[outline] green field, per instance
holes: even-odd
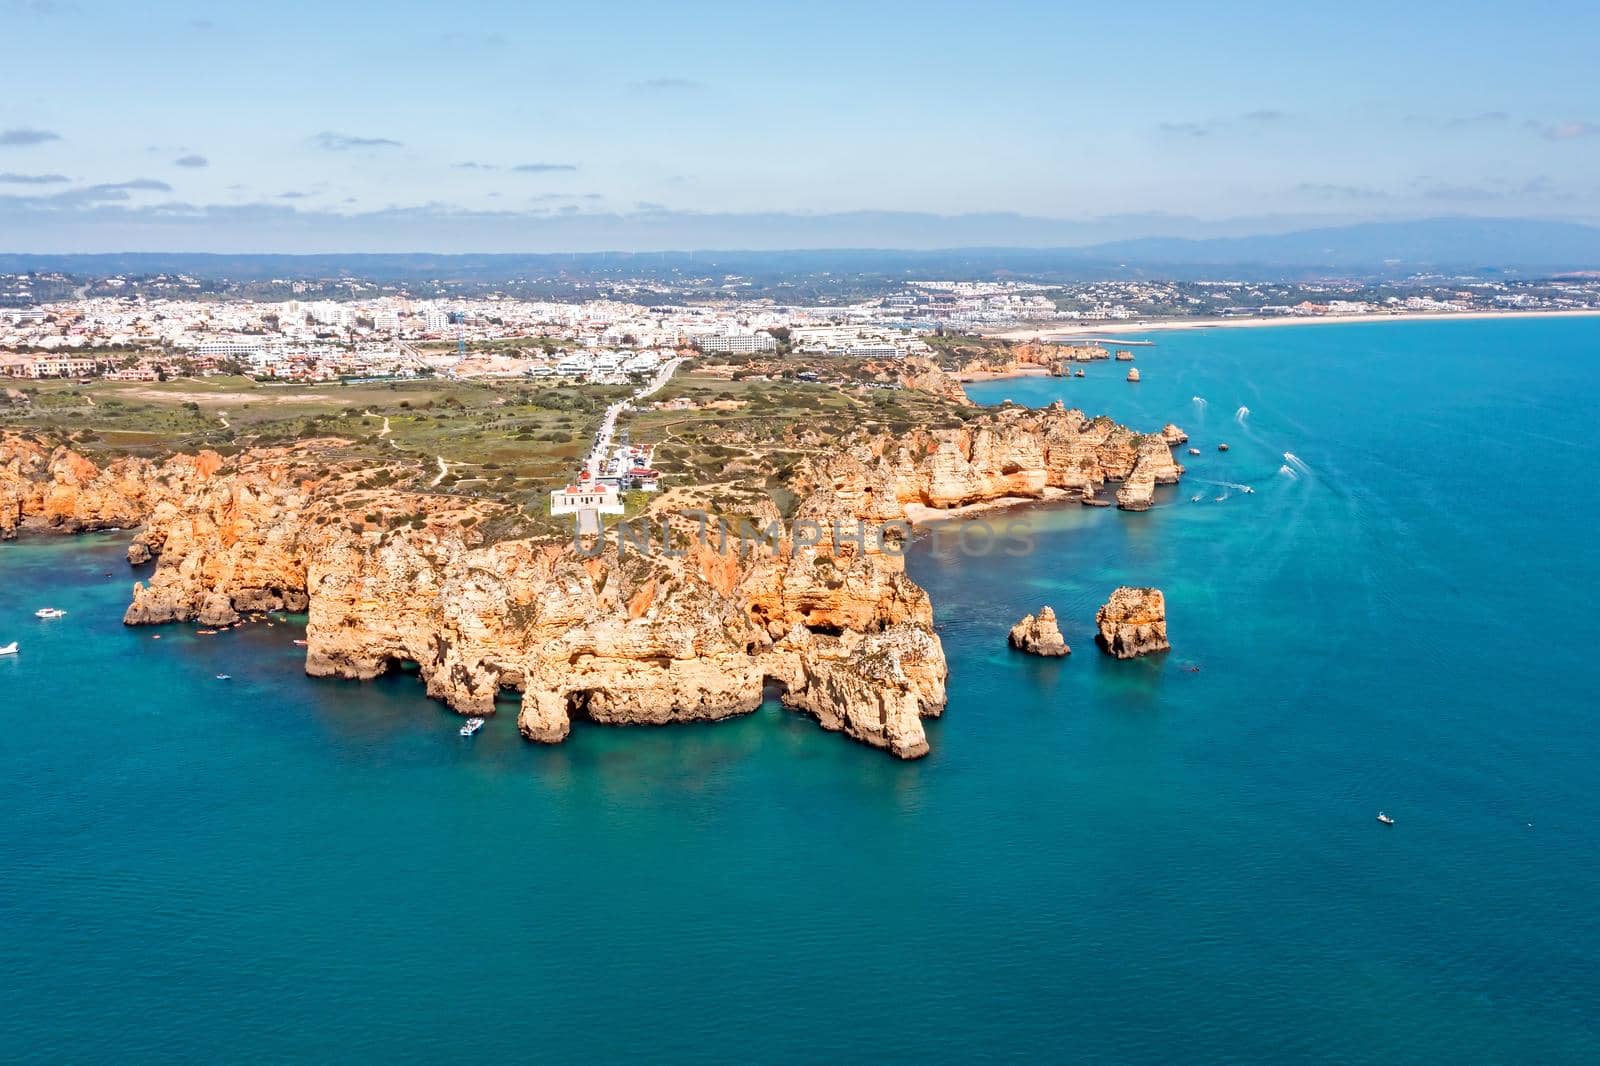
[[[353,443],[342,454],[391,467],[394,487],[512,502],[541,525],[547,520],[547,493],[571,479],[607,404],[631,393],[630,387],[570,386],[519,381],[459,382],[435,379],[389,383],[278,385],[222,376],[143,383],[48,381],[14,383],[28,399],[0,399],[0,426],[64,441],[99,462],[122,455],[159,456],[208,448],[230,455],[246,448],[335,436]],[[965,411],[922,392],[863,387],[861,364],[789,363],[789,371],[811,369],[828,383],[756,378],[741,368],[742,381],[702,370],[684,371],[620,422],[635,442],[658,444],[655,463],[669,488],[703,486],[726,501],[764,492],[780,498],[796,462],[829,449],[857,429],[909,430],[913,425],[954,424]],[[685,411],[660,408],[673,400],[694,405]]]
[[[623,388],[563,388],[514,383],[482,383],[430,381],[361,384],[269,385],[233,376],[150,383],[95,382],[87,385],[67,381],[26,383],[27,402],[11,401],[0,407],[0,427],[37,433],[68,442],[89,457],[102,460],[130,454],[153,457],[208,448],[230,455],[246,447],[278,445],[313,437],[340,437],[354,442],[354,454],[415,467],[414,481],[431,486],[442,457],[452,471],[434,487],[491,496],[523,496],[565,481],[582,453],[605,405],[628,391]]]

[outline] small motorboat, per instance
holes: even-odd
[[[307,647],[307,641],[302,639],[296,639],[292,641],[292,645],[299,647]]]
[[[1188,449],[1188,454],[1195,456],[1199,456],[1201,453],[1200,449],[1192,447]]]
[[[231,679],[231,675],[225,673],[215,675],[216,680],[225,681]]]
[[[50,607],[45,607],[34,612],[36,617],[43,619],[53,619],[63,617],[67,612],[63,610]]]
[[[485,719],[480,717],[471,717],[461,727],[459,731],[460,735],[464,737],[469,737],[473,735],[482,728],[485,723]]]
[[[208,636],[217,634],[218,630],[214,629],[199,629],[195,631],[196,635]]]
[[[1380,811],[1377,816],[1377,820],[1381,823],[1387,826],[1392,826],[1395,824],[1395,820],[1390,816],[1384,812]]]
[[[0,647],[0,656],[13,656],[17,654],[18,650],[18,643],[14,641],[6,645]]]

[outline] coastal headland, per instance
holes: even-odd
[[[1171,450],[1181,430],[1145,433],[1064,407],[975,409],[932,364],[911,367],[897,392],[795,386],[745,394],[753,410],[676,402],[718,388],[714,372],[673,382],[661,403],[631,417],[634,440],[654,439],[669,488],[627,509],[659,531],[657,552],[631,550],[614,535],[583,546],[513,481],[497,492],[439,491],[429,454],[401,450],[415,409],[395,405],[307,423],[328,432],[150,455],[116,454],[98,434],[9,430],[0,435],[0,540],[22,533],[131,529],[130,562],[155,561],[150,579],[132,586],[128,625],[188,623],[217,628],[266,611],[306,612],[306,672],[319,676],[370,678],[413,663],[429,694],[464,715],[491,715],[502,691],[520,694],[519,727],[529,740],[550,743],[565,739],[575,718],[616,725],[712,720],[753,711],[772,692],[825,727],[907,759],[929,750],[922,719],[942,713],[947,669],[927,594],[907,577],[896,537],[852,535],[868,525],[884,531],[984,506],[1050,499],[1091,502],[1112,482],[1125,509],[1148,507],[1155,486],[1182,477]],[[694,510],[773,535],[725,547],[696,534]],[[336,431],[362,419],[373,428],[353,438]],[[793,532],[803,525],[825,532],[815,539]],[[371,425],[387,417],[392,433]]]

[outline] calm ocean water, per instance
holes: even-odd
[[[1032,555],[967,558],[956,543],[918,543],[911,570],[933,595],[952,670],[951,702],[927,760],[904,765],[772,706],[735,723],[642,730],[581,726],[557,749],[523,744],[508,714],[468,741],[409,676],[363,684],[305,679],[291,626],[210,637],[121,627],[130,581],[118,535],[0,545],[0,643],[19,639],[23,654],[0,664],[0,1059],[79,1062],[348,1060],[935,1061],[1594,1061],[1599,1055],[1600,731],[1594,729],[1598,505],[1589,462],[1600,400],[1600,320],[1402,324],[1166,334],[1138,354],[1143,384],[1102,363],[1083,380],[1005,380],[973,389],[982,402],[1055,400],[1152,428],[1175,419],[1204,452],[1150,513],[1046,507],[1015,513],[1035,542]],[[1111,662],[1092,647],[1092,612],[1117,583],[1157,584],[1167,591],[1174,652],[1157,660]],[[1044,602],[1055,606],[1075,654],[1065,661],[1032,660],[1005,648],[1006,627]],[[45,603],[71,612],[48,624],[31,617]]]

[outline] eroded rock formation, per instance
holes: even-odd
[[[1126,659],[1162,651],[1169,650],[1164,595],[1158,588],[1122,586],[1115,590],[1108,601],[1097,611],[1098,642],[1104,651],[1118,658]]]
[[[131,625],[191,621],[215,627],[267,610],[307,611],[305,670],[311,675],[368,678],[414,662],[428,693],[463,714],[493,714],[498,693],[520,692],[519,727],[532,740],[555,743],[566,736],[575,716],[617,725],[719,719],[755,710],[769,688],[828,728],[909,759],[929,750],[922,719],[942,712],[947,667],[926,593],[903,572],[907,506],[948,508],[985,500],[1063,495],[1088,500],[1108,481],[1174,481],[1181,473],[1164,441],[1057,405],[1039,412],[1013,408],[978,414],[958,427],[859,435],[819,450],[791,475],[798,504],[787,525],[770,504],[752,518],[772,535],[747,545],[702,539],[694,525],[660,515],[673,554],[640,555],[611,540],[589,558],[569,544],[485,537],[491,503],[402,490],[335,439],[251,450],[229,459],[207,452],[164,460],[120,459],[102,468],[69,450],[13,434],[0,437],[0,537],[24,528],[71,531],[142,525],[129,547],[129,561],[157,563],[148,582],[135,584],[124,622]]]
[[[69,533],[135,526],[160,503],[180,500],[213,476],[223,465],[222,457],[211,451],[175,456],[160,464],[138,458],[122,458],[102,468],[66,446],[53,446],[35,437],[9,432],[0,435],[0,539],[11,539],[23,528]]]
[[[1009,645],[1022,651],[1041,656],[1064,656],[1071,653],[1059,628],[1055,614],[1050,606],[1042,606],[1037,615],[1029,614],[1010,629],[1009,636]]]
[[[906,359],[900,368],[899,381],[902,387],[929,393],[962,406],[972,406],[972,402],[957,379],[942,369],[936,362],[926,359]]]
[[[938,510],[1004,498],[1040,499],[1058,490],[1070,498],[1089,499],[1108,482],[1126,480],[1138,473],[1148,476],[1151,486],[1176,482],[1183,472],[1160,437],[1142,435],[1105,417],[1091,418],[1057,403],[1041,410],[1006,406],[956,429],[918,429],[904,435],[869,437],[838,455],[828,468],[835,475],[857,483],[873,514],[888,518],[901,517],[895,504],[915,503]]]

